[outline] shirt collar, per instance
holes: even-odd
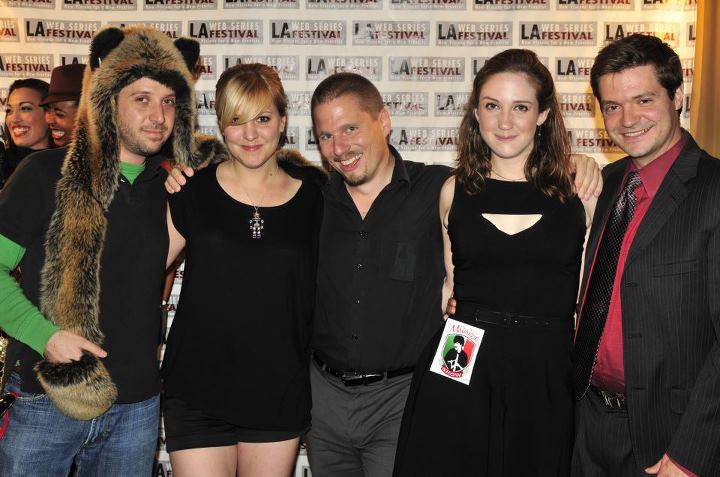
[[[394,159],[394,165],[393,172],[390,183],[387,187],[389,189],[397,187],[403,183],[410,184],[410,178],[407,169],[403,160],[398,151],[392,145],[388,144],[389,149]]]
[[[135,180],[135,182],[147,180],[156,176],[159,172],[163,170],[160,165],[162,161],[166,159],[166,157],[160,154],[145,158],[145,167]]]
[[[633,160],[629,160],[625,175],[626,177],[632,171],[638,171],[642,181],[642,186],[650,198],[654,197],[667,173],[679,155],[687,141],[688,135],[686,131],[682,130],[681,138],[672,147],[645,166],[639,169]]]

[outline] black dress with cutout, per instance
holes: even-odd
[[[572,440],[573,412],[570,377],[573,315],[576,299],[585,226],[585,216],[581,202],[576,198],[563,203],[542,193],[529,183],[487,180],[484,191],[470,196],[457,184],[450,213],[448,230],[452,245],[454,272],[454,293],[459,305],[454,319],[484,330],[468,386],[429,370],[441,337],[442,328],[425,349],[416,369],[401,429],[394,476],[464,476],[543,477],[568,476]],[[503,231],[494,215],[527,215],[525,229],[511,235]]]

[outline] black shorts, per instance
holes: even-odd
[[[268,430],[244,428],[215,417],[209,416],[201,410],[193,408],[180,398],[163,394],[162,405],[167,452],[177,451],[187,449],[236,445],[238,442],[257,443],[279,442],[299,437],[308,431],[309,427],[297,430],[286,431],[282,430]]]

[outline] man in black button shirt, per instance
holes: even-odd
[[[378,477],[391,475],[398,432],[414,364],[421,350],[442,323],[444,267],[441,228],[438,209],[439,191],[449,172],[448,167],[404,161],[387,140],[392,123],[378,91],[366,78],[350,73],[338,73],[324,80],[315,91],[311,103],[314,125],[322,155],[336,171],[325,190],[325,208],[320,240],[317,311],[313,342],[315,356],[311,371],[313,395],[313,427],[307,437],[312,473],[318,476],[364,475]]]

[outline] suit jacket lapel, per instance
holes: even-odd
[[[692,138],[688,136],[687,143],[665,177],[642,220],[629,251],[626,266],[632,262],[649,244],[677,209],[679,205],[690,192],[685,182],[695,177],[701,151]]]

